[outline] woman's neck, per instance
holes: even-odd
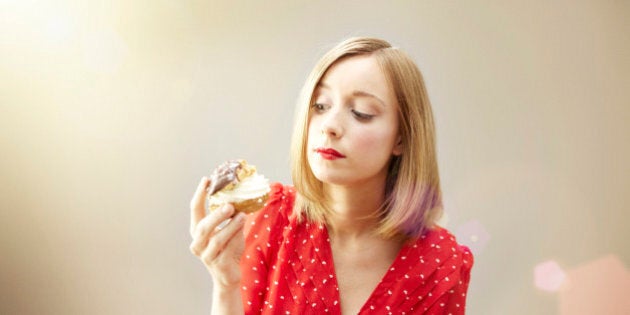
[[[385,189],[384,184],[371,184],[367,184],[352,186],[342,186],[326,184],[324,188],[330,207],[334,212],[332,216],[328,218],[329,232],[337,238],[342,238],[355,239],[364,236],[372,235],[379,221],[378,211],[384,201]]]

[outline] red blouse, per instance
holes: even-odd
[[[326,225],[307,223],[298,224],[292,211],[295,195],[295,188],[274,183],[266,207],[250,217],[246,223],[246,247],[241,261],[242,279],[242,292],[245,314],[318,314],[323,313],[340,314],[339,296],[332,255]],[[457,244],[455,238],[446,229],[437,227],[415,240],[404,244],[391,266],[363,306],[358,314],[464,314],[467,290],[474,258],[468,248]]]

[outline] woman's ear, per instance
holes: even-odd
[[[402,147],[403,149],[402,143],[402,139],[400,135],[398,135],[395,146],[394,147],[392,153],[395,156],[400,156],[402,153]]]

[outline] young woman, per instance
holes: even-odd
[[[204,192],[209,183],[207,178],[203,178],[191,202],[191,251],[203,261],[213,278],[213,314],[463,314],[473,258],[468,248],[461,246],[447,230],[435,224],[442,211],[432,112],[421,74],[414,62],[404,53],[383,40],[371,38],[351,38],[339,44],[323,56],[311,73],[301,93],[291,150],[293,187],[273,184],[269,200],[262,210],[246,219],[242,213],[232,217],[234,210],[230,204],[205,216]],[[230,223],[218,230],[218,224],[231,217]]]

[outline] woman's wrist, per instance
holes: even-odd
[[[240,293],[240,283],[237,283],[229,285],[224,284],[216,282],[213,282],[213,285],[212,290],[218,294],[223,295],[229,294],[233,294],[236,292]]]
[[[243,308],[241,294],[239,284],[226,286],[215,282],[213,286],[212,293],[212,314],[243,314]]]

